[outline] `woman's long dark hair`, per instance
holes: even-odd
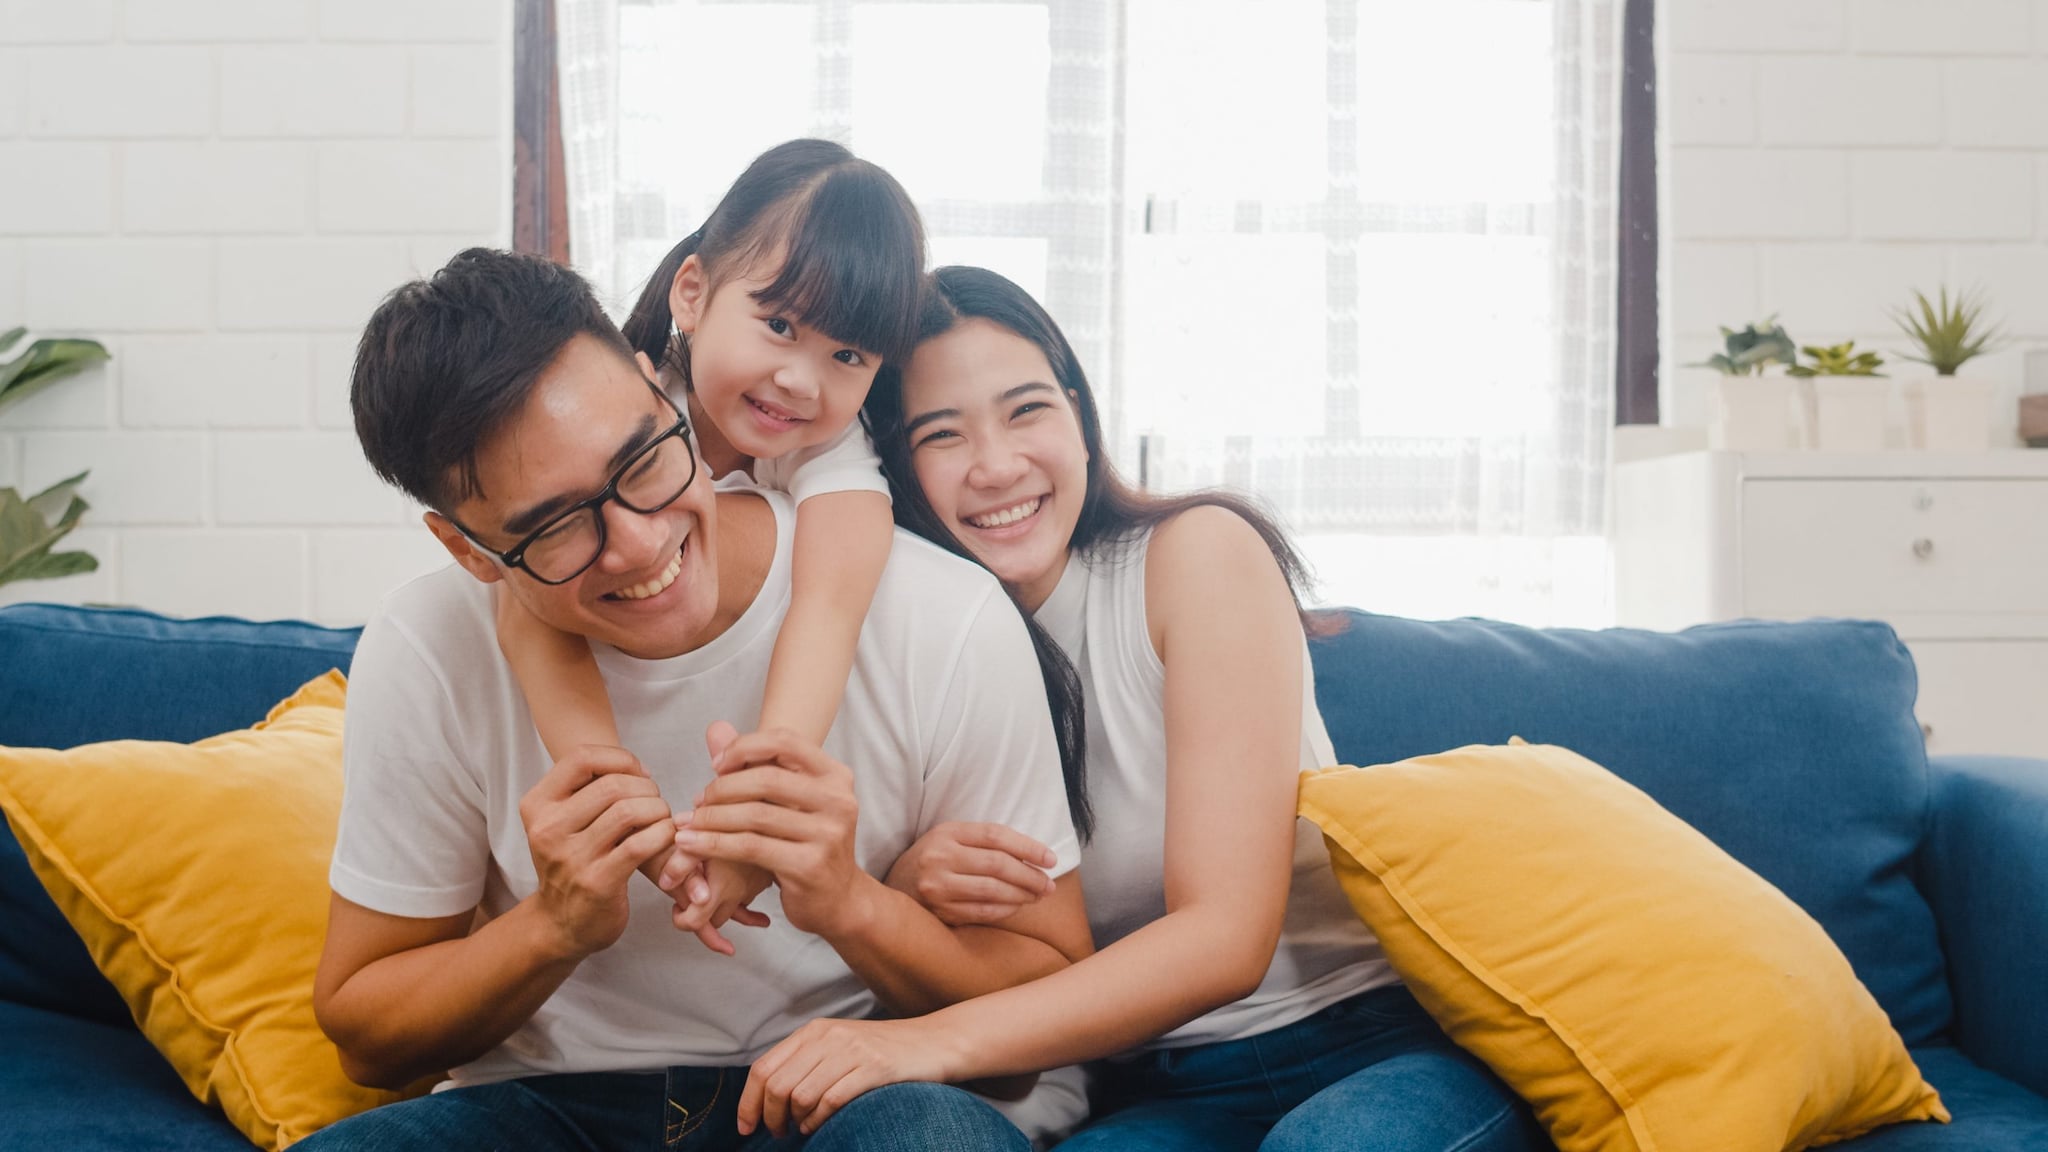
[[[1053,371],[1056,383],[1077,410],[1086,453],[1086,493],[1070,543],[1072,552],[1097,553],[1123,543],[1193,507],[1211,505],[1231,511],[1252,526],[1272,553],[1300,610],[1301,600],[1311,583],[1310,570],[1271,514],[1243,495],[1212,489],[1172,496],[1147,494],[1124,481],[1107,459],[1097,404],[1077,357],[1053,318],[1025,290],[998,274],[978,267],[948,266],[933,272],[918,326],[917,344],[941,335],[967,319],[985,319],[1039,347]],[[912,447],[906,434],[900,361],[890,361],[879,371],[862,413],[894,494],[896,523],[954,553],[980,563],[934,511],[912,468]],[[1062,740],[1085,740],[1085,712],[1080,681],[1068,657],[1026,612]],[[1067,773],[1069,804],[1078,827],[1093,831],[1084,764]],[[1316,633],[1322,626],[1303,611],[1304,629]]]

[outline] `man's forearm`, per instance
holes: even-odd
[[[466,936],[397,953],[366,965],[343,983],[325,1003],[319,1021],[341,1051],[343,1069],[351,1079],[371,1087],[398,1088],[480,1057],[522,1027],[575,969],[581,959],[567,954],[530,899]]]
[[[867,877],[843,926],[825,936],[849,967],[891,1012],[901,1016],[921,1015],[958,1002],[1035,979],[1066,967],[1071,962],[1056,946],[1035,937],[997,927],[947,925],[908,896]]]

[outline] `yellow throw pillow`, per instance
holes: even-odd
[[[1561,1152],[1706,1152],[1802,1148],[1848,1138],[1893,1121],[1950,1118],[1881,1009],[1821,927],[1795,903],[1633,786],[1566,748],[1517,744],[1505,747],[1473,746],[1393,764],[1303,774],[1299,811],[1325,831],[1340,884],[1403,978],[1444,1030],[1531,1103]]]
[[[316,1024],[310,997],[328,920],[328,875],[341,801],[341,729],[346,681],[336,671],[309,682],[256,726],[189,745],[124,740],[61,751],[0,748],[0,802],[35,872],[130,1008],[142,1030],[201,1101],[219,1104],[242,1134],[264,1148],[279,1149],[334,1121],[400,1096],[355,1086],[343,1075],[337,1051]]]

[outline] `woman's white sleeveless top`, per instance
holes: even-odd
[[[1145,608],[1145,571],[1150,532],[1070,557],[1057,588],[1034,615],[1074,663],[1086,696],[1087,778],[1096,827],[1083,850],[1081,872],[1095,945],[1103,949],[1165,914],[1163,851],[1166,819],[1167,747],[1163,707],[1164,667],[1151,643]],[[1376,938],[1359,920],[1336,883],[1322,835],[1312,824],[1298,819],[1293,873],[1282,936],[1264,980],[1250,996],[1191,1021],[1143,1047],[1167,1048],[1246,1038],[1287,1025],[1358,993],[1397,981]],[[1337,762],[1312,692],[1313,675],[1304,638],[1302,739],[1298,763],[1262,766],[1288,775]]]

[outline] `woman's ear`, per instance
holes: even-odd
[[[708,302],[710,287],[704,266],[699,256],[693,253],[680,265],[672,282],[669,298],[672,317],[677,330],[685,334],[693,333],[701,320],[703,311]]]

